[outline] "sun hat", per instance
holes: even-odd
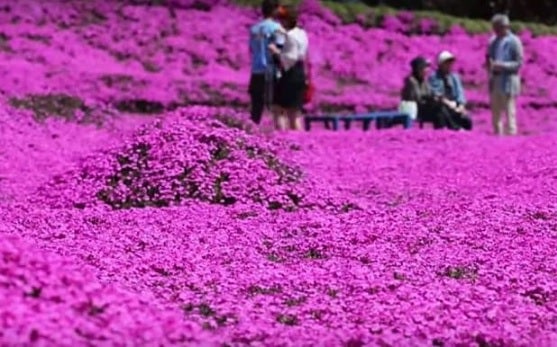
[[[429,61],[422,56],[418,56],[411,61],[410,64],[413,70],[419,70],[423,68],[427,67],[431,65]]]
[[[439,54],[438,59],[438,64],[443,64],[443,63],[448,61],[455,60],[456,58],[451,52],[447,51],[443,51]]]

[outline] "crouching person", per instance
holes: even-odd
[[[438,68],[429,78],[429,84],[435,97],[441,101],[441,110],[444,114],[444,118],[446,123],[446,127],[452,130],[472,130],[472,121],[467,113],[466,106],[466,101],[462,83],[458,75],[453,72],[453,68],[455,60],[455,56],[451,53],[447,51],[442,51],[438,57]]]

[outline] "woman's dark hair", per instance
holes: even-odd
[[[263,0],[261,7],[262,15],[266,18],[273,16],[275,12],[279,6],[279,4],[278,0]]]
[[[412,69],[412,74],[415,78],[419,79],[421,78],[420,73],[420,71],[424,69],[430,65],[430,64],[424,57],[420,56],[418,56],[412,60],[410,64]]]
[[[283,5],[284,13],[280,18],[283,23],[284,23],[285,27],[285,29],[291,29],[297,26],[298,22],[298,12],[296,8],[294,6],[290,5],[285,5],[284,7]]]

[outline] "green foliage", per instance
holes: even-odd
[[[155,63],[151,61],[145,61],[141,63],[143,67],[146,72],[155,73],[162,71],[162,68],[160,67]]]
[[[7,52],[11,50],[9,45],[10,37],[6,34],[2,32],[0,32],[0,51],[5,51]]]
[[[126,100],[121,100],[116,103],[115,107],[121,112],[136,114],[159,114],[165,111],[165,106],[161,102],[142,99],[124,99]]]
[[[297,316],[288,314],[279,314],[276,319],[278,323],[280,323],[289,326],[295,326],[299,324],[299,320]]]
[[[384,18],[388,15],[396,15],[399,11],[393,8],[385,6],[368,6],[362,3],[340,3],[332,1],[322,1],[323,4],[337,14],[345,24],[357,22],[367,27],[376,27],[380,26]],[[438,34],[444,34],[454,25],[458,25],[464,28],[468,32],[473,34],[489,32],[492,26],[488,20],[480,20],[454,16],[435,11],[414,11],[416,27],[420,20],[425,19],[435,20],[438,24],[439,28]],[[513,21],[512,26],[513,31],[518,32],[529,30],[535,35],[557,35],[557,26],[552,26],[536,23],[529,23]],[[261,0],[235,0],[236,4],[247,6],[259,6]],[[283,2],[290,4],[298,4],[301,0],[292,0]]]
[[[70,95],[58,93],[52,93],[50,94],[32,94],[19,98],[14,97],[9,100],[11,106],[17,108],[26,109],[32,111],[36,121],[40,122],[52,116],[62,118],[68,120],[74,120],[77,111],[82,111],[86,117],[80,121],[84,123],[92,122],[88,115],[90,114],[91,110],[80,98]]]
[[[463,279],[473,279],[477,278],[478,274],[478,269],[474,267],[466,266],[450,266],[445,268],[442,275],[450,278],[458,280]]]
[[[431,10],[456,16],[463,16],[475,19],[484,19],[488,18],[495,13],[510,13],[513,18],[520,21],[542,23],[550,25],[557,25],[557,16],[554,10],[555,4],[555,0],[493,0],[489,1],[483,0],[469,0],[465,1],[459,0],[361,0],[361,2],[371,6],[376,6],[382,4],[396,8],[411,10]]]

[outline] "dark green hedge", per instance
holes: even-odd
[[[399,9],[418,10],[432,10],[461,17],[465,17],[477,19],[483,19],[488,18],[495,13],[508,13],[516,20],[554,25],[557,24],[557,13],[555,10],[555,0],[465,0],[467,1],[459,0],[333,0],[336,2],[349,2],[353,1],[366,3],[367,5],[374,6],[384,5]]]
[[[380,25],[386,15],[395,15],[401,11],[385,6],[372,7],[361,3],[342,3],[331,1],[322,1],[323,4],[334,11],[345,23],[352,23],[357,21],[366,26],[374,27]],[[457,24],[461,26],[469,33],[483,33],[491,31],[491,26],[489,20],[479,20],[453,16],[434,11],[413,11],[416,24],[423,19],[431,19],[436,21],[438,25],[438,34],[443,34],[453,25]],[[526,29],[531,31],[535,35],[557,35],[557,26],[549,26],[545,24],[517,22],[513,21],[512,25],[515,32],[519,32]],[[262,0],[234,0],[237,4],[249,6],[258,6]],[[301,0],[286,0],[285,3],[297,4]]]

